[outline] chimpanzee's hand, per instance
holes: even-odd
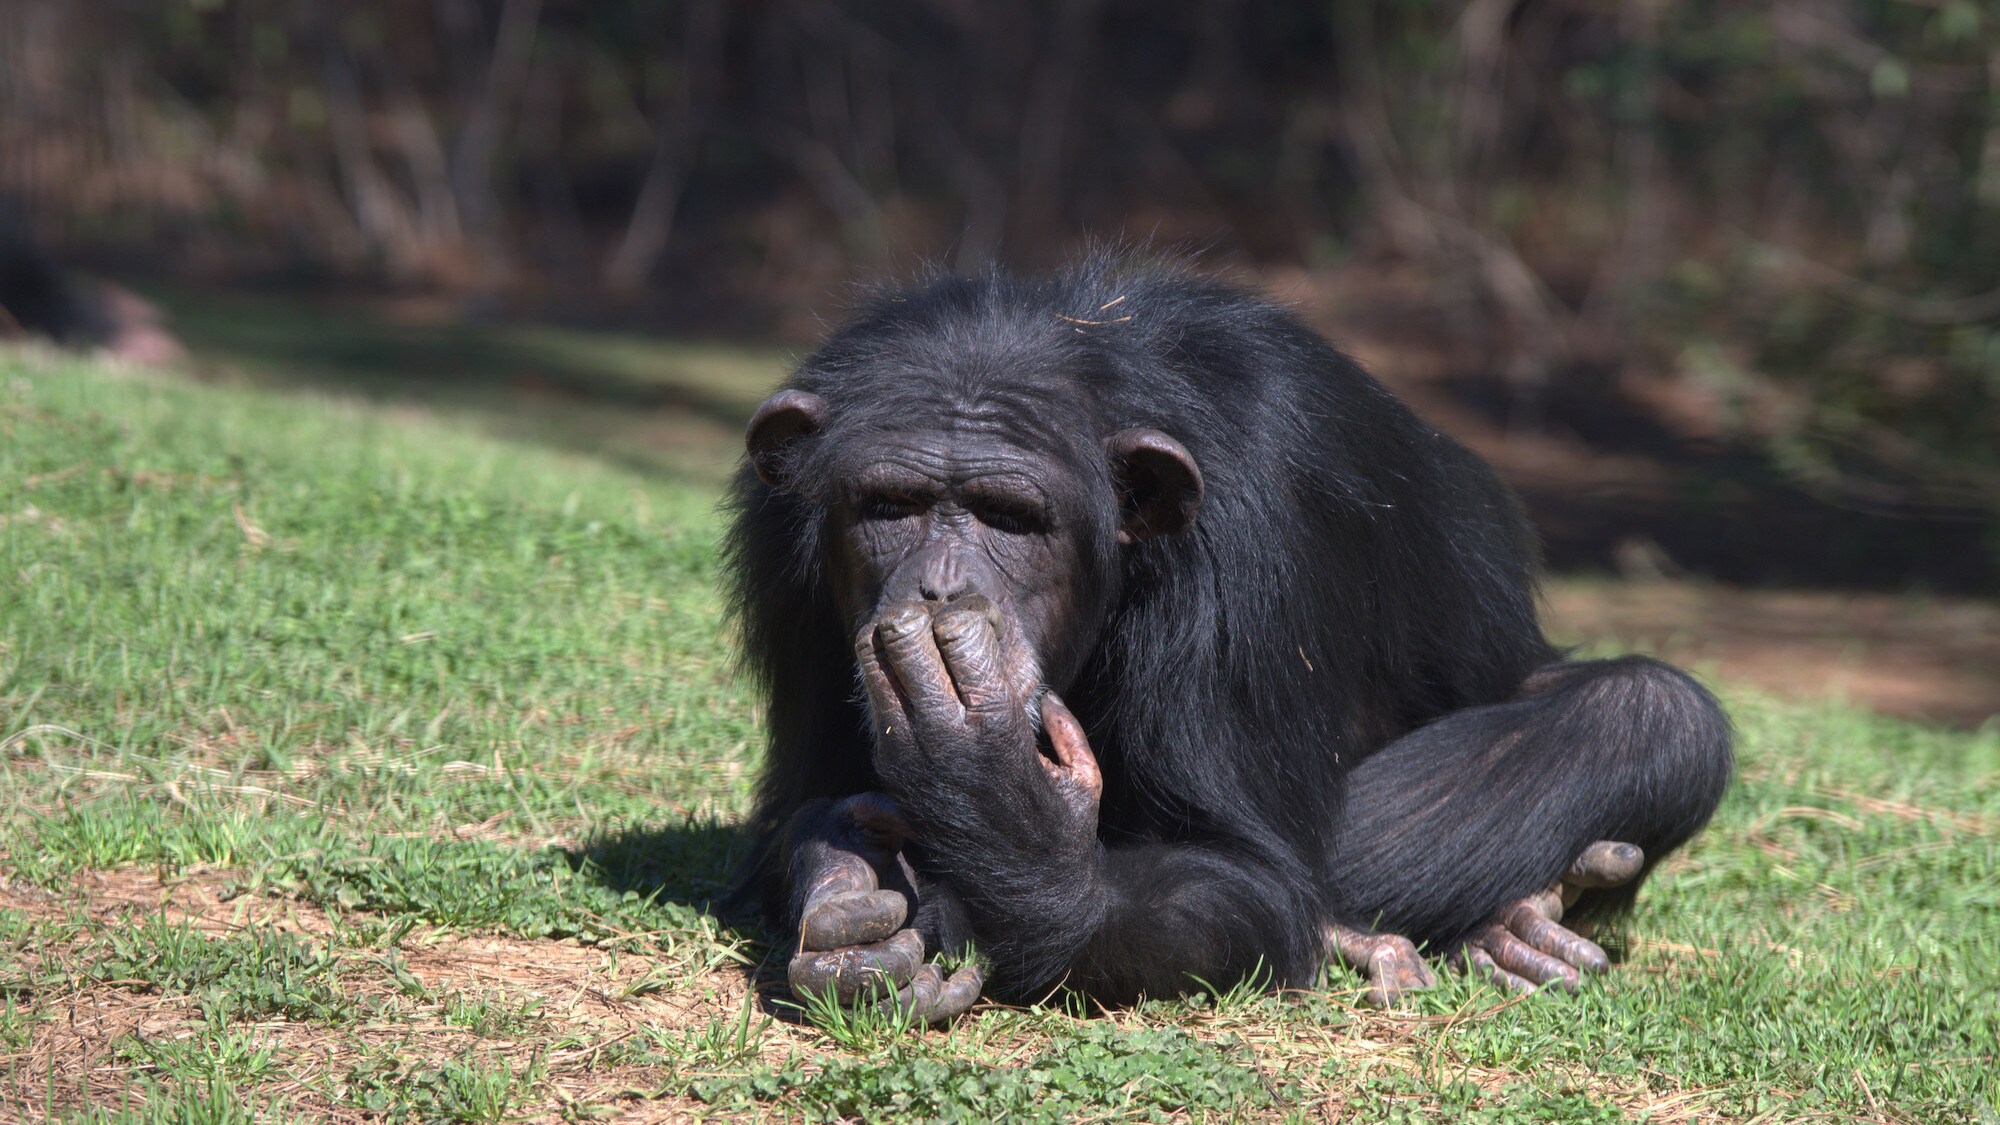
[[[1454,962],[1460,969],[1480,974],[1501,987],[1516,991],[1532,991],[1546,984],[1571,992],[1580,986],[1583,973],[1599,973],[1610,969],[1610,959],[1600,946],[1559,924],[1564,912],[1586,889],[1619,886],[1636,878],[1644,864],[1644,852],[1634,844],[1600,840],[1585,849],[1558,882],[1539,893],[1504,907],[1490,924],[1476,933],[1454,954]]]
[[[801,903],[798,953],[789,963],[788,976],[794,994],[801,999],[828,994],[846,1005],[894,1001],[900,1008],[927,1022],[942,1022],[963,1013],[977,1000],[984,980],[977,964],[969,963],[947,978],[938,964],[925,962],[924,941],[916,929],[904,927],[914,913],[915,882],[899,852],[910,834],[892,800],[873,792],[846,798],[827,810],[794,846],[793,863]]]
[[[1079,723],[1054,692],[1040,691],[1039,715],[1049,738],[1049,754],[1040,752],[1028,709],[1035,691],[1032,662],[1017,646],[1003,643],[1003,617],[986,598],[973,594],[935,609],[921,602],[895,602],[857,636],[856,652],[875,724],[875,763],[879,774],[897,791],[915,794],[952,779],[980,787],[995,802],[1022,795],[1044,806],[1050,793],[1082,836],[1093,836],[1103,780]]]

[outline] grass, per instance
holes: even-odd
[[[328,396],[333,382],[248,375],[205,384],[25,353],[0,356],[0,1057],[0,1117],[102,1122],[651,1120],[784,1118],[898,1120],[1994,1121],[2000,1083],[2000,737],[1913,727],[1845,709],[1793,709],[1732,692],[1744,768],[1714,827],[1655,881],[1623,934],[1624,966],[1580,995],[1511,1000],[1454,979],[1404,1014],[1358,1010],[1355,981],[1335,972],[1321,991],[1268,997],[1243,989],[1090,1018],[1060,997],[1037,1009],[989,1009],[938,1033],[867,1015],[820,1027],[758,992],[757,967],[783,954],[708,910],[731,866],[758,738],[753,702],[720,633],[713,571],[716,473],[593,447],[559,417],[546,431],[455,400],[412,404],[392,387]],[[750,402],[765,360],[712,356],[716,404]],[[722,405],[701,429],[700,450],[728,448]],[[663,347],[619,362],[671,372],[680,354]]]

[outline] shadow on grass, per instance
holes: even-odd
[[[1650,462],[1650,480],[1555,475],[1512,463],[1505,449],[1493,452],[1496,466],[1524,501],[1543,539],[1546,563],[1555,572],[1628,572],[1635,546],[1670,569],[1743,586],[1903,590],[1914,587],[1943,592],[1990,596],[2000,590],[1995,570],[1994,513],[1971,505],[1925,504],[1888,495],[1872,500],[1844,499],[1805,487],[1777,470],[1769,452],[1745,442],[1694,438],[1674,430],[1654,408],[1635,400],[1611,379],[1586,372],[1552,382],[1529,397],[1505,380],[1480,372],[1442,379],[1437,388],[1501,433],[1523,424],[1579,443],[1597,456]]]
[[[1624,572],[1653,558],[1672,571],[1756,587],[1909,588],[1988,595],[1996,591],[1991,510],[1831,497],[1788,479],[1773,466],[1769,450],[1682,434],[1652,406],[1633,399],[1608,372],[1574,371],[1530,391],[1468,361],[1428,386],[1492,433],[1534,432],[1576,442],[1599,464],[1646,462],[1644,479],[1572,463],[1554,471],[1514,456],[1504,441],[1486,450],[1531,510],[1553,571]],[[223,374],[267,385],[350,395],[466,416],[488,431],[713,490],[740,456],[740,427],[787,367],[780,351],[549,325],[519,320],[397,316],[379,305],[300,298],[177,293],[159,297],[198,361]]]
[[[585,876],[610,890],[686,905],[743,930],[746,936],[755,929],[755,917],[727,903],[735,873],[749,851],[748,833],[738,825],[691,821],[675,826],[646,825],[604,833],[565,851],[572,866]]]
[[[348,396],[462,416],[501,436],[587,454],[624,467],[688,478],[691,483],[714,486],[738,457],[740,427],[787,367],[780,351],[555,326],[523,320],[466,320],[446,316],[398,317],[362,302],[180,292],[157,295],[201,373],[264,386]]]
[[[786,976],[787,942],[766,925],[753,905],[731,899],[737,873],[750,852],[750,835],[744,828],[711,821],[670,826],[646,826],[604,834],[566,852],[579,873],[620,894],[630,892],[688,906],[717,921],[720,935],[742,941],[751,960],[742,966],[745,982],[756,994],[761,1012],[788,1023],[809,1023],[803,1009],[793,999]]]

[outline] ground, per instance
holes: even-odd
[[[2000,733],[1904,722],[1825,702],[1782,702],[1731,674],[1718,681],[1742,733],[1742,771],[1712,829],[1666,868],[1610,940],[1624,964],[1579,995],[1505,998],[1455,978],[1405,1013],[1359,1009],[1358,982],[1335,970],[1319,989],[1270,997],[1249,989],[1093,1014],[1057,997],[1037,1009],[986,1009],[940,1033],[789,1008],[770,983],[784,940],[721,919],[711,905],[733,862],[758,735],[751,694],[733,672],[713,586],[714,502],[733,427],[775,365],[771,356],[555,332],[483,333],[465,366],[516,364],[503,387],[371,386],[372,340],[344,323],[287,323],[279,311],[229,322],[239,361],[160,375],[31,353],[0,355],[0,1055],[0,1119],[144,1121],[721,1119],[1364,1120],[1990,1120],[2000,1094]],[[1660,646],[1709,644],[1704,605],[1753,632],[1728,592],[1680,577],[1643,593]],[[1600,581],[1551,587],[1562,620],[1624,611],[1625,587]],[[256,363],[254,344],[321,331],[317,362]],[[610,425],[593,404],[610,395],[627,404]]]

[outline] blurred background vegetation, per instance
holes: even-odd
[[[1493,457],[1533,507],[1557,568],[1740,585],[1988,596],[2000,591],[2000,2],[1986,0],[1300,2],[1215,0],[752,0],[5,0],[0,28],[0,331],[41,331],[147,359],[250,348],[274,315],[202,296],[252,292],[347,304],[307,316],[286,347],[384,378],[459,379],[602,398],[619,387],[497,345],[484,327],[533,322],[672,337],[809,343],[855,279],[906,273],[922,263],[1048,265],[1091,239],[1166,244],[1296,304],[1431,415]],[[1908,647],[2000,663],[1989,610],[1972,607]],[[383,317],[445,334],[381,336],[400,364],[359,343]],[[1993,672],[1959,717],[2000,711]],[[685,409],[686,402],[611,396],[622,410]],[[1712,613],[1718,629],[1756,616],[1731,602]],[[1867,620],[1874,602],[1806,607]],[[82,278],[119,278],[152,299]]]

